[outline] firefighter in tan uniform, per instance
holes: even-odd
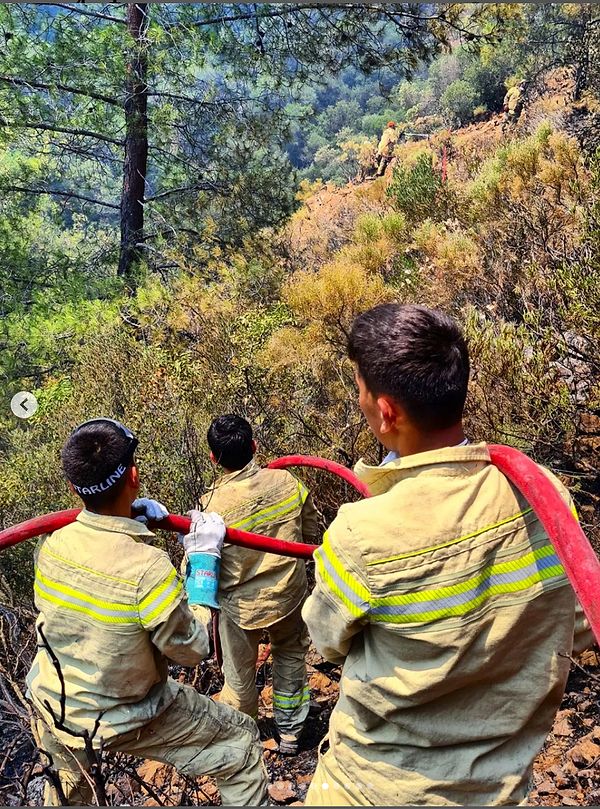
[[[109,419],[95,419],[76,428],[62,450],[63,467],[72,490],[80,496],[86,506],[75,522],[41,539],[35,554],[35,602],[40,614],[37,621],[38,651],[27,679],[29,692],[39,718],[33,724],[41,749],[50,754],[61,783],[59,788],[47,786],[44,804],[93,804],[93,790],[85,773],[90,764],[84,749],[84,731],[93,735],[94,745],[168,763],[188,776],[215,775],[224,805],[260,805],[266,802],[266,778],[257,726],[250,718],[228,706],[218,704],[189,687],[167,677],[167,658],[185,666],[195,666],[210,652],[207,627],[218,584],[215,575],[225,532],[223,521],[215,514],[200,515],[183,541],[191,565],[184,584],[165,552],[151,546],[153,536],[143,520],[164,518],[168,511],[155,501],[135,499],[140,485],[134,456],[137,440],[126,427]]]
[[[394,121],[390,121],[383,132],[376,151],[376,176],[383,176],[383,175],[393,156],[395,147],[401,137],[396,124]]]
[[[524,103],[524,95],[527,84],[524,80],[516,85],[508,89],[503,101],[503,109],[504,113],[503,120],[503,128],[510,124],[515,124],[518,120],[522,111]]]
[[[381,467],[357,466],[357,474],[370,488],[372,498],[343,506],[316,553],[316,585],[302,612],[319,653],[343,667],[339,700],[330,719],[328,751],[321,754],[305,805],[467,805],[518,804],[526,799],[533,761],[550,730],[564,691],[572,649],[582,649],[592,639],[563,569],[537,517],[519,492],[491,463],[486,444],[467,444],[463,431],[462,416],[469,374],[468,351],[459,329],[449,317],[424,307],[386,304],[356,318],[349,339],[349,357],[355,363],[360,405],[373,433],[391,453]],[[549,472],[548,477],[570,503],[569,494]]]
[[[273,706],[281,754],[297,753],[299,737],[309,711],[309,694],[305,658],[309,640],[301,615],[301,608],[307,593],[306,569],[304,561],[225,544],[222,554],[219,587],[220,620],[219,627],[223,653],[224,686],[219,699],[255,718],[258,710],[256,671],[259,643],[264,629],[269,632],[273,662]],[[227,472],[202,499],[202,507],[219,512],[228,526],[291,542],[314,542],[318,533],[317,515],[309,493],[300,481],[287,471],[260,468],[253,459],[256,449],[250,424],[238,415],[225,415],[214,420],[208,432],[211,460]]]

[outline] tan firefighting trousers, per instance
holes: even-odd
[[[305,806],[331,807],[344,806],[363,806],[370,805],[370,802],[360,790],[362,789],[367,793],[372,790],[372,786],[369,782],[370,778],[377,778],[376,774],[370,774],[367,768],[362,775],[362,780],[353,781],[343,772],[330,750],[323,754],[319,753],[319,760],[305,799]],[[517,805],[528,806],[529,794]],[[529,790],[533,789],[533,779],[530,778]]]
[[[174,703],[154,720],[142,728],[113,738],[104,746],[107,750],[124,752],[173,765],[180,773],[193,778],[204,775],[214,775],[224,804],[242,806],[267,805],[267,780],[257,726],[245,715],[217,703],[188,686],[181,686]],[[53,768],[58,771],[63,790],[70,805],[89,805],[93,803],[93,790],[83,771],[89,767],[85,751],[65,747],[41,719],[35,721],[34,732],[41,750],[51,754],[53,761]],[[43,805],[60,806],[56,790],[47,783]]]
[[[305,655],[310,643],[306,627],[301,617],[301,605],[278,623],[266,628],[270,637],[273,666],[273,703],[275,723],[279,732],[288,735],[299,736],[307,716],[309,708],[309,691],[306,668]],[[238,709],[255,718],[258,711],[258,694],[256,686],[256,666],[259,645],[263,629],[242,629],[221,612],[219,626],[223,657],[225,684],[220,696],[220,701]]]

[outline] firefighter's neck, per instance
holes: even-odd
[[[421,453],[440,449],[461,444],[465,439],[463,424],[459,422],[451,427],[435,431],[424,431],[407,422],[400,430],[385,443],[388,448],[398,453],[401,458]]]
[[[102,506],[96,506],[87,509],[95,513],[103,516],[122,517],[131,519],[138,515],[132,512],[132,506],[135,496],[133,496],[125,490],[115,501]]]

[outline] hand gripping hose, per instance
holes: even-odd
[[[41,516],[24,522],[0,532],[0,551],[27,539],[55,531],[73,522],[79,513],[80,509],[71,509]],[[317,546],[305,543],[292,543],[232,528],[227,528],[226,539],[228,543],[256,550],[292,557],[310,559]],[[268,468],[286,468],[292,466],[309,466],[334,473],[349,483],[364,496],[370,496],[367,487],[356,477],[352,471],[341,465],[329,460],[306,456],[289,456],[272,462]],[[153,529],[160,529],[184,534],[188,532],[191,520],[187,517],[170,514],[161,521],[148,524]]]
[[[570,580],[597,640],[600,641],[600,564],[578,522],[557,490],[533,461],[517,450],[506,446],[488,445],[491,462],[519,489],[533,508],[545,529]],[[49,533],[72,522],[79,512],[78,508],[35,518],[0,532],[0,550],[44,533]],[[228,528],[226,538],[231,544],[297,558],[311,558],[316,546],[303,543],[291,543],[255,534]],[[309,466],[332,472],[342,477],[364,495],[369,496],[366,487],[347,468],[328,460],[304,456],[289,456],[270,463],[269,468],[286,468],[290,466]],[[158,528],[186,533],[190,524],[189,518],[170,515],[158,523],[151,524],[151,528]]]

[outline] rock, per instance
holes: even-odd
[[[264,703],[272,703],[273,689],[272,685],[267,685],[260,691],[260,696]]]
[[[558,766],[551,767],[553,768],[548,768],[548,772],[554,780],[555,785],[559,788],[563,788],[568,786],[572,783],[572,779],[570,775],[565,772],[562,768]],[[570,763],[572,768],[574,766]]]
[[[600,758],[600,745],[593,740],[593,734],[590,733],[582,738],[568,753],[568,758],[579,768],[589,768],[594,762]]]
[[[316,672],[310,676],[309,681],[311,688],[312,688],[318,691],[325,691],[329,689],[331,685],[331,679],[324,674],[320,672]]]
[[[297,797],[293,785],[291,781],[278,780],[269,785],[268,792],[271,799],[280,803],[286,803]]]
[[[202,792],[206,795],[209,800],[215,798],[220,793],[215,783],[209,781],[201,786]]]
[[[549,780],[545,780],[536,788],[538,793],[542,795],[552,794],[557,792],[556,786]]]
[[[279,748],[278,743],[273,738],[262,740],[262,745],[265,750],[270,751],[277,751]]]
[[[580,664],[586,666],[599,666],[600,662],[597,652],[592,650],[588,650],[583,652],[579,659]]]
[[[156,761],[146,760],[137,768],[137,772],[141,779],[150,783],[155,782],[160,772],[160,779],[165,780],[166,770],[168,765]]]
[[[573,732],[573,728],[570,721],[576,712],[570,708],[557,713],[553,729],[554,736],[562,736],[566,737],[571,736]]]

